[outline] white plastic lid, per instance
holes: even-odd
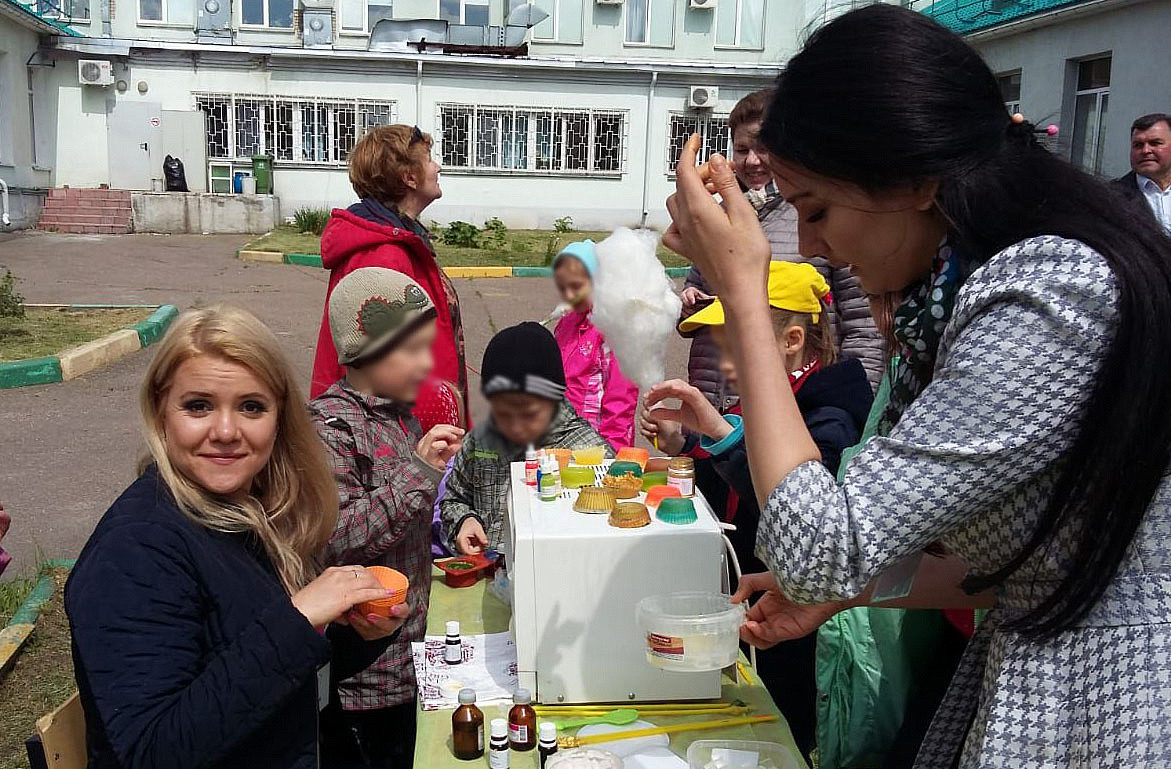
[[[501,718],[491,719],[490,730],[490,735],[494,738],[504,738],[508,737],[508,724],[506,719]]]
[[[537,459],[537,452],[533,444],[529,444],[526,450],[525,456],[527,460]]]
[[[460,633],[460,623],[457,621],[446,621],[446,634],[458,636]]]
[[[464,688],[459,691],[458,700],[461,705],[468,705],[476,703],[476,691],[471,688]]]
[[[513,700],[514,704],[531,704],[531,694],[529,690],[525,688],[519,688],[514,691]]]
[[[552,722],[547,721],[539,723],[539,740],[545,742],[555,742],[557,738],[557,730],[556,725]]]

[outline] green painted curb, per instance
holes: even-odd
[[[164,305],[159,307],[145,320],[128,327],[137,331],[142,349],[147,347],[160,339],[178,315],[178,309],[173,305]]]
[[[690,267],[666,267],[665,271],[668,277],[675,278],[686,277],[690,270]]]
[[[55,587],[51,575],[44,574],[38,580],[24,601],[12,616],[7,624],[11,625],[20,624],[35,624],[41,607],[51,597]],[[60,568],[72,569],[77,559],[55,559],[46,561],[42,564],[49,569]]]
[[[0,389],[42,384],[62,382],[62,374],[59,359],[55,356],[34,358],[0,363]]]
[[[321,255],[293,253],[285,254],[285,262],[293,265],[315,267],[319,268],[323,267],[322,259]]]
[[[512,271],[513,277],[552,277],[552,268],[547,266],[513,266]]]

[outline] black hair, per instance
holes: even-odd
[[[1138,117],[1132,124],[1131,129],[1131,133],[1138,131],[1145,131],[1151,128],[1160,122],[1166,122],[1170,130],[1171,128],[1171,115],[1164,113],[1151,113]]]
[[[1171,461],[1171,409],[1166,408],[1166,394],[1171,391],[1171,322],[1171,244],[1146,211],[1139,211],[1108,183],[1091,176],[1044,149],[1035,139],[1031,125],[1012,123],[994,75],[975,50],[931,18],[903,8],[880,3],[847,13],[815,32],[781,74],[761,135],[770,154],[819,174],[875,191],[931,180],[940,182],[936,203],[950,223],[961,248],[979,261],[1031,236],[1050,235],[1079,240],[1104,256],[1118,281],[1117,327],[1091,392],[1074,445],[1061,460],[1059,475],[1033,535],[1009,561],[991,574],[968,576],[963,586],[972,593],[1001,583],[1059,535],[1071,537],[1074,566],[1037,606],[1005,627],[1041,638],[1073,627],[1090,612],[1114,577]]]

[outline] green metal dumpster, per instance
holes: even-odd
[[[253,175],[256,181],[256,190],[257,194],[273,194],[273,155],[255,155],[251,157],[253,171]]]

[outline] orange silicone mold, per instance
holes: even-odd
[[[364,602],[357,605],[356,609],[363,614],[374,614],[384,617],[389,617],[393,607],[406,601],[409,581],[405,575],[391,568],[380,566],[371,566],[366,569],[375,576],[383,587],[394,592],[385,598]]]

